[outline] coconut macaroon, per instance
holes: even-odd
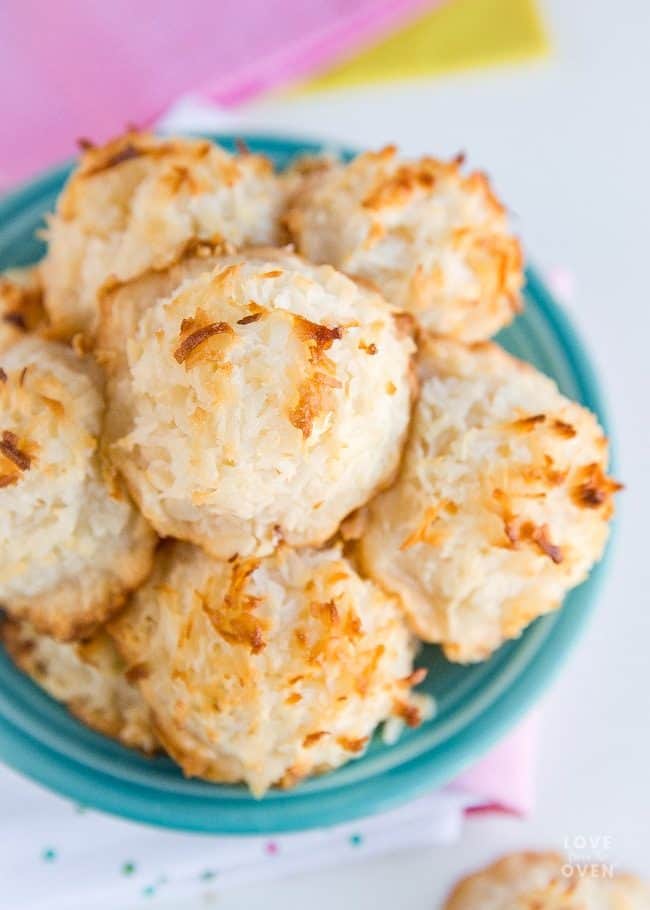
[[[13,269],[0,273],[0,353],[29,334],[43,328],[47,323],[43,302],[43,293],[39,265]]]
[[[360,287],[330,267],[315,267],[284,251],[258,250],[243,256],[197,259],[176,267],[170,276],[156,272],[105,297],[97,351],[110,374],[108,434],[111,455],[146,517],[160,534],[193,541],[219,558],[269,554],[281,540],[294,546],[321,545],[336,532],[342,519],[392,478],[397,467],[409,419],[412,379],[411,356],[415,346],[393,311],[377,294]]]
[[[292,551],[282,547],[270,558],[218,561],[192,545],[175,542],[162,547],[152,577],[136,594],[127,609],[109,627],[153,714],[155,729],[166,749],[187,774],[219,782],[245,781],[258,797],[271,785],[290,786],[308,775],[332,769],[363,752],[376,725],[395,715],[414,727],[421,720],[421,709],[410,687],[423,678],[423,671],[413,671],[414,644],[395,599],[360,578],[338,549]]]
[[[489,338],[511,320],[520,307],[520,291],[523,281],[520,243],[509,232],[506,215],[483,173],[461,174],[462,157],[446,162],[427,157],[412,161],[401,161],[393,145],[377,153],[364,153],[348,164],[339,163],[306,176],[302,190],[294,194],[284,219],[299,251],[314,262],[327,262],[355,277],[371,281],[390,302],[416,316],[422,326],[434,332],[472,342]]]
[[[463,879],[455,887],[444,904],[443,910],[538,910],[648,910],[650,906],[650,888],[637,878],[630,875],[609,873],[609,866],[601,863],[572,865],[562,854],[554,852],[523,852],[506,855],[486,868]]]
[[[613,509],[612,495],[620,486],[607,477],[607,442],[593,414],[562,396],[552,381],[490,343],[469,348],[457,342],[430,339],[423,342],[419,367],[421,388],[398,482],[369,505],[359,546],[360,563],[370,576],[401,596],[415,632],[428,642],[440,642],[448,658],[462,663],[484,659],[505,639],[515,637],[536,617],[558,607],[567,591],[582,581],[603,550]]]
[[[0,602],[13,617],[29,620],[40,630],[61,639],[83,636],[120,606],[126,592],[141,581],[150,569],[155,536],[119,484],[103,470],[98,444],[104,408],[99,371],[90,358],[82,358],[59,344],[31,337],[15,344],[0,360]]]
[[[120,282],[130,279],[150,268],[163,268],[177,259],[185,247],[197,239],[239,246],[254,243],[274,243],[278,240],[279,220],[284,198],[283,184],[277,180],[268,158],[246,153],[234,156],[207,140],[171,138],[165,139],[131,131],[102,147],[86,147],[78,165],[60,196],[55,214],[50,217],[47,232],[49,244],[44,270],[47,308],[57,333],[65,337],[81,331],[93,335],[97,319],[97,292],[107,281]]]
[[[20,669],[28,675],[52,697],[66,705],[69,711],[89,727],[130,747],[149,753],[156,751],[159,746],[151,725],[150,711],[136,687],[127,678],[124,665],[110,637],[101,629],[86,641],[63,643],[38,633],[29,623],[6,620],[0,627],[0,637],[10,655]]]

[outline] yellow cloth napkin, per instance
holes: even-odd
[[[469,68],[512,62],[544,56],[549,52],[549,40],[535,0],[447,0],[444,5],[426,14],[380,43],[304,84],[302,90],[319,91],[381,81],[423,78]]]

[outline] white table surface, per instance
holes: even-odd
[[[259,126],[373,147],[395,140],[406,152],[448,154],[467,149],[470,163],[488,170],[513,211],[531,259],[544,268],[569,266],[576,278],[573,314],[593,356],[607,394],[618,448],[618,476],[625,481],[610,572],[595,616],[584,637],[542,701],[543,725],[539,759],[537,808],[526,821],[494,817],[469,820],[462,842],[450,848],[400,853],[338,869],[302,875],[289,880],[226,892],[214,898],[222,910],[361,908],[434,908],[457,875],[509,849],[561,845],[565,837],[610,836],[609,861],[650,875],[650,697],[650,456],[650,292],[650,115],[650,4],[645,0],[547,0],[544,7],[554,46],[553,59],[529,65],[484,71],[422,83],[384,86],[325,94],[266,99],[249,108],[250,121]]]

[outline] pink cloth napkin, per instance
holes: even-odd
[[[75,141],[82,135],[101,142],[131,123],[148,124],[183,93],[196,91],[224,106],[232,106],[282,83],[315,70],[379,36],[436,0],[238,0],[232,4],[203,0],[111,0],[110,4],[91,0],[2,0],[0,7],[0,122],[3,136],[0,145],[0,186],[21,179],[73,153]]]
[[[538,714],[534,713],[527,716],[522,723],[483,758],[449,785],[449,789],[471,794],[475,801],[466,811],[472,813],[483,811],[502,811],[524,816],[533,808],[535,791],[535,762],[538,728]]]

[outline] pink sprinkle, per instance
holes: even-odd
[[[270,841],[266,843],[265,848],[266,853],[270,855],[276,855],[279,851],[279,846],[275,841]]]

